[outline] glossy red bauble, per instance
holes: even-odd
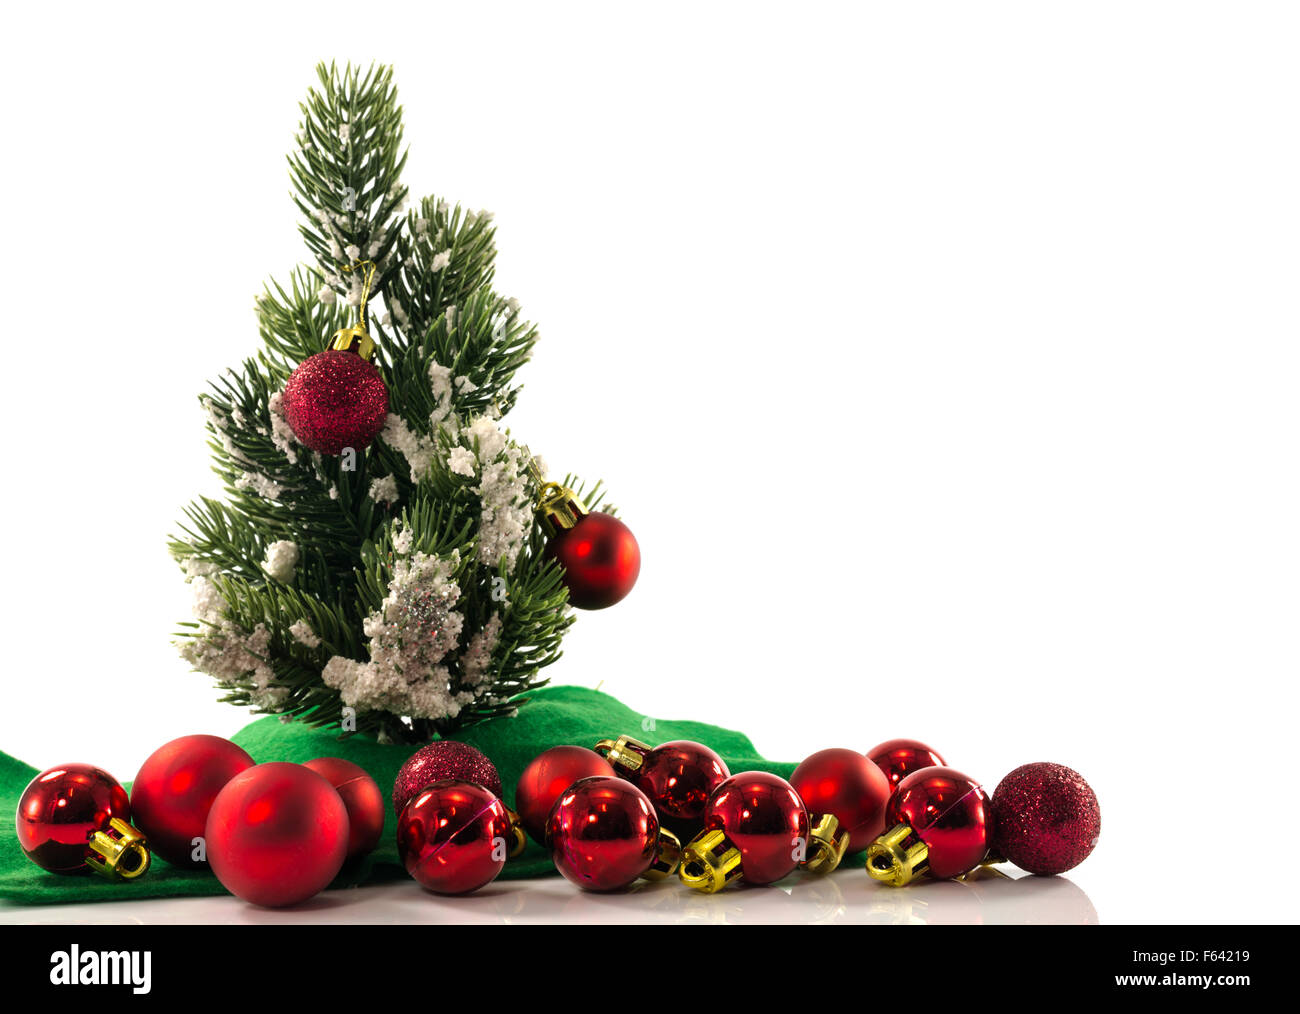
[[[308,761],[304,766],[323,776],[337,791],[347,810],[349,825],[347,861],[372,852],[382,836],[385,818],[385,801],[376,781],[360,766],[343,758],[325,757]]]
[[[884,773],[892,788],[914,771],[927,767],[944,766],[946,761],[935,751],[920,741],[906,739],[893,739],[880,744],[865,753]]]
[[[1085,860],[1096,845],[1100,831],[1100,811],[1095,793],[1079,773],[1063,765],[1041,762],[1021,766],[1002,779],[992,797],[994,820],[994,852],[1030,873],[1048,875],[1066,872]]]
[[[189,735],[167,742],[147,758],[133,782],[130,797],[134,824],[147,836],[149,850],[175,866],[192,869],[207,866],[200,840],[204,835],[208,813],[218,793],[235,776],[254,765],[252,757],[240,747],[226,739],[209,735]]]
[[[884,830],[886,805],[892,788],[881,769],[864,755],[848,749],[831,748],[817,752],[805,759],[792,774],[790,781],[812,817],[829,813],[837,819],[842,830],[849,835],[847,855],[864,850]]]
[[[510,835],[510,818],[503,802],[482,786],[467,782],[441,781],[423,788],[408,802],[398,820],[397,839],[398,851],[407,872],[425,888],[441,894],[464,894],[478,889],[490,882],[499,874],[507,857]]]
[[[446,780],[464,781],[481,785],[500,798],[502,794],[501,779],[493,763],[481,752],[468,744],[452,740],[440,740],[428,744],[415,752],[403,765],[395,779],[392,797],[394,814],[399,814],[411,797],[424,787],[434,782]]]
[[[936,766],[915,771],[902,780],[890,798],[886,811],[886,826],[907,825],[928,848],[929,875],[940,879],[958,876],[969,871],[981,863],[987,855],[992,835],[991,807],[989,797],[978,782],[951,768]]]
[[[569,787],[560,796],[550,814],[546,834],[555,867],[566,879],[585,889],[596,891],[616,890],[627,886],[645,873],[655,861],[658,847],[659,823],[653,807],[643,792],[619,776],[596,776],[582,779]]]
[[[330,455],[339,455],[348,447],[358,452],[368,446],[384,427],[389,405],[387,389],[376,367],[356,353],[350,351],[328,350],[311,356],[297,367],[287,381],[282,400],[283,414],[298,441],[311,450]]]
[[[231,779],[216,797],[208,814],[205,834],[209,866],[225,888],[247,902],[266,907],[280,907],[304,901],[324,889],[340,871],[347,854],[349,835],[348,812],[338,792],[323,776],[298,763],[272,762],[251,767]]]
[[[718,754],[708,747],[694,741],[678,740],[662,744],[647,752],[642,758],[640,767],[632,772],[620,772],[648,797],[663,826],[686,841],[702,829],[704,809],[713,791],[730,776],[728,767]]]
[[[722,831],[729,843],[739,850],[741,858],[740,868],[745,883],[757,885],[770,884],[782,879],[796,868],[807,847],[809,831],[809,820],[807,810],[792,786],[779,776],[763,772],[751,771],[734,775],[722,783],[711,796],[704,810],[705,830],[716,829]]]
[[[557,746],[545,751],[530,762],[521,774],[515,789],[515,809],[525,830],[539,844],[545,845],[546,824],[553,806],[563,792],[580,779],[593,776],[615,776],[615,771],[603,757],[591,750],[575,746]]]
[[[641,557],[638,544],[630,529],[621,521],[611,515],[600,512],[592,512],[581,517],[572,528],[557,532],[548,542],[547,552],[565,568],[564,582],[569,592],[569,600],[576,607],[590,610],[606,608],[620,601],[632,590],[640,571]]]
[[[47,871],[63,874],[77,874],[91,872],[85,862],[92,833],[106,829],[111,818],[129,821],[131,812],[127,792],[111,775],[99,768],[88,764],[67,764],[52,768],[36,776],[28,785],[20,798],[15,818],[15,828],[20,846],[29,859]]]

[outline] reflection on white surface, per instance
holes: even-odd
[[[495,883],[470,896],[449,898],[430,894],[411,881],[323,894],[303,905],[284,910],[262,910],[230,897],[193,898],[38,907],[0,906],[0,923],[247,923],[251,924],[350,923],[516,924],[549,923],[758,925],[762,924],[1098,924],[1098,915],[1086,893],[1065,877],[1006,876],[995,871],[978,870],[965,881],[930,881],[895,889],[870,881],[856,865],[825,878],[799,874],[771,887],[737,887],[710,896],[685,889],[674,879],[658,883],[641,882],[628,892],[609,894],[582,893],[560,877]]]

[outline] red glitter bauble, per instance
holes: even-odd
[[[336,877],[346,858],[349,840],[349,819],[343,799],[323,776],[302,765],[284,762],[258,764],[233,777],[216,797],[209,812],[205,834],[209,865],[223,887],[249,903],[269,908],[297,904],[319,893]]]
[[[579,780],[562,793],[550,813],[546,834],[555,866],[566,879],[587,890],[610,891],[626,887],[647,871],[655,860],[658,848],[659,823],[650,800],[632,784],[620,777],[596,776]]]
[[[217,795],[230,779],[254,765],[252,757],[243,749],[226,739],[209,735],[189,735],[170,741],[148,757],[133,782],[130,797],[135,826],[146,835],[149,850],[174,865],[190,869],[206,867],[206,860],[194,858],[195,839],[204,836],[208,813]]]
[[[547,552],[565,568],[564,582],[569,592],[569,601],[576,607],[589,610],[606,608],[622,600],[632,589],[639,575],[641,560],[639,546],[630,529],[621,521],[607,513],[593,512],[582,516],[572,528],[559,531],[548,541]]]
[[[704,823],[706,829],[719,829],[741,855],[741,871],[745,883],[760,885],[772,883],[783,878],[797,867],[799,851],[808,845],[809,821],[807,810],[792,786],[779,776],[763,772],[751,771],[737,774],[726,780],[714,791],[705,808]]]
[[[941,879],[956,877],[969,871],[981,863],[988,853],[991,835],[991,811],[989,797],[976,781],[951,768],[936,766],[915,771],[901,781],[890,798],[886,810],[886,828],[892,828],[900,824],[908,825],[928,848],[929,875]]]
[[[710,795],[730,774],[727,766],[718,754],[705,745],[696,742],[682,740],[665,743],[647,752],[637,770],[625,773],[626,778],[644,792],[655,809],[662,825],[686,842],[703,827],[703,814]]]
[[[349,818],[348,860],[367,854],[373,850],[382,836],[385,818],[385,805],[382,793],[374,779],[360,766],[343,758],[326,757],[309,760],[304,766],[323,776],[337,791],[345,806]]]
[[[462,894],[474,891],[492,881],[500,872],[507,856],[510,833],[510,818],[503,801],[479,784],[447,780],[425,786],[407,803],[398,820],[397,841],[399,854],[408,873],[427,889],[444,894]]]
[[[393,811],[399,814],[414,794],[435,781],[452,780],[469,782],[483,786],[499,798],[502,794],[501,779],[493,763],[481,752],[468,744],[451,740],[440,740],[426,745],[410,756],[397,774],[392,795]]]
[[[282,404],[284,416],[298,441],[310,449],[329,455],[338,455],[348,448],[359,451],[367,447],[383,428],[388,412],[388,393],[377,367],[352,351],[327,350],[311,356],[297,367],[286,382]]]
[[[15,828],[20,846],[29,859],[47,871],[63,874],[80,874],[92,870],[85,863],[90,835],[106,828],[112,818],[130,821],[130,805],[126,791],[116,779],[98,767],[85,764],[68,764],[52,768],[36,776],[28,785],[20,798],[15,818]]]
[[[901,780],[914,771],[927,767],[944,766],[946,762],[936,751],[919,741],[907,739],[893,739],[880,744],[865,753],[882,770],[892,787],[896,787]]]
[[[544,845],[547,821],[555,802],[569,787],[582,778],[593,776],[615,776],[616,772],[606,760],[592,750],[575,746],[557,746],[545,751],[530,762],[521,774],[515,789],[515,808],[526,831],[538,843]]]
[[[1039,762],[1018,767],[1000,782],[992,798],[994,821],[994,852],[1030,873],[1048,875],[1063,873],[1080,864],[1096,846],[1100,831],[1100,811],[1095,793],[1078,772],[1059,764]]]
[[[864,755],[848,749],[832,748],[814,753],[802,762],[792,774],[790,782],[815,820],[816,816],[828,813],[836,817],[842,830],[849,835],[848,855],[863,850],[884,830],[886,805],[892,788],[881,769]]]

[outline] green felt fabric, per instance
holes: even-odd
[[[731,771],[764,770],[789,778],[795,765],[768,761],[758,755],[749,739],[740,733],[693,721],[651,721],[606,694],[585,688],[558,686],[531,692],[514,718],[489,721],[464,731],[457,737],[483,751],[499,769],[507,805],[514,806],[514,786],[524,766],[543,750],[562,743],[592,747],[597,741],[625,734],[654,744],[684,738],[707,744],[725,759]],[[37,770],[0,752],[0,898],[31,905],[106,900],[220,894],[225,891],[209,872],[176,869],[157,857],[147,875],[130,883],[113,883],[96,876],[60,876],[43,871],[24,856],[15,836],[14,820],[18,799]],[[367,769],[388,798],[398,770],[415,748],[404,745],[381,745],[359,736],[341,740],[336,733],[267,717],[251,723],[232,738],[259,763],[271,761],[304,762],[320,756],[344,757]],[[372,854],[345,868],[330,889],[405,878],[395,845],[395,818],[390,810],[382,842]],[[530,841],[525,854],[508,862],[501,876],[506,879],[555,874],[554,866],[542,849]]]

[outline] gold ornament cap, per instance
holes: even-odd
[[[147,840],[138,830],[119,818],[112,818],[105,829],[96,831],[89,838],[86,865],[109,880],[133,880],[143,875],[150,866],[151,856],[145,845]]]
[[[366,260],[356,263],[355,268],[367,267],[360,307],[360,321],[351,327],[342,329],[334,333],[329,348],[333,350],[354,352],[364,360],[371,361],[374,355],[375,345],[367,331],[366,322],[366,309],[376,266],[373,261]],[[344,266],[343,271],[354,271],[354,266]]]
[[[623,734],[616,740],[603,739],[594,746],[595,752],[599,753],[617,770],[628,773],[636,772],[642,767],[646,754],[652,749],[648,745]]]
[[[881,836],[867,849],[866,872],[875,880],[894,886],[904,886],[929,871],[928,847],[907,824],[898,824]]]
[[[809,834],[809,854],[803,865],[805,869],[814,874],[823,875],[833,872],[843,860],[850,843],[850,836],[833,814],[819,814]]]
[[[741,853],[726,837],[721,829],[711,829],[698,834],[684,849],[678,871],[679,879],[687,886],[705,893],[714,893],[742,877]]]
[[[519,816],[516,812],[507,807],[506,812],[510,822],[509,835],[509,846],[507,857],[513,859],[521,855],[527,845],[527,837]]]
[[[681,842],[675,834],[661,827],[658,833],[655,861],[643,875],[647,880],[658,881],[671,876],[678,871],[682,857],[683,849]]]

